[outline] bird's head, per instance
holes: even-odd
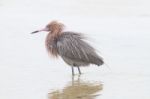
[[[37,33],[43,31],[45,31],[55,34],[61,33],[64,27],[64,24],[61,23],[56,21],[54,21],[50,22],[47,26],[46,24],[45,28],[38,30],[32,32],[31,34]]]

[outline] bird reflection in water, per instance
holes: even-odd
[[[92,82],[80,80],[80,76],[78,76],[77,80],[74,80],[74,76],[73,75],[72,82],[68,82],[70,83],[66,85],[67,86],[63,88],[65,89],[60,90],[56,90],[51,92],[48,94],[49,98],[50,99],[94,99],[101,94],[98,92],[102,91],[103,87],[103,84],[99,82]]]

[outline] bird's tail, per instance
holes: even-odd
[[[101,58],[99,58],[98,62],[97,60],[97,65],[100,66],[104,64],[104,60]]]
[[[93,55],[89,58],[91,58],[91,63],[96,64],[94,65],[100,66],[104,64],[104,62],[103,58],[99,56],[96,54],[94,55]]]

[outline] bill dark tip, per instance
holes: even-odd
[[[39,32],[38,29],[37,31],[34,31],[30,34],[33,34]]]

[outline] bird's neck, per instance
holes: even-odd
[[[50,36],[51,34],[51,37],[57,38],[61,35],[63,30],[61,29],[56,29],[52,31],[51,30]]]
[[[57,32],[52,32],[48,33],[48,34],[46,39],[50,42],[52,42],[60,37],[61,33]]]

